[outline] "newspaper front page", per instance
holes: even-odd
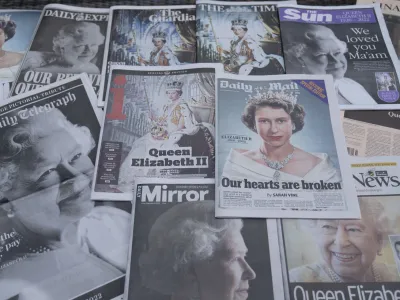
[[[115,205],[105,202],[93,202],[90,197],[95,157],[100,132],[99,113],[95,107],[97,99],[87,75],[81,74],[12,98],[10,103],[0,107],[0,236],[0,299],[81,300],[94,299],[113,299],[123,294],[124,276],[128,255],[129,231],[131,203]]]
[[[177,6],[115,6],[110,8],[110,21],[107,32],[106,49],[104,57],[105,63],[103,67],[103,73],[100,96],[98,105],[102,107],[105,105],[106,88],[109,79],[110,67],[114,65],[141,66],[172,66],[196,62],[196,35],[195,31],[196,23],[196,10],[194,5],[181,5]]]
[[[99,143],[98,156],[95,172],[95,182],[92,195],[93,199],[132,201],[132,189],[135,176],[198,177],[214,178],[215,168],[214,130],[215,118],[215,71],[221,66],[213,64],[193,64],[189,65],[163,68],[151,67],[112,66],[102,131]]]
[[[285,59],[286,73],[291,74],[329,74],[333,76],[339,103],[343,109],[353,105],[400,104],[399,83],[399,67],[397,55],[393,46],[381,11],[378,4],[330,7],[306,6],[294,6],[282,4],[278,5],[282,40]]]
[[[283,293],[279,289],[274,291],[274,287],[278,287],[282,285],[271,276],[276,265],[270,261],[270,224],[266,220],[244,219],[215,219],[214,197],[215,193],[215,181],[210,179],[188,179],[173,180],[140,178],[136,183],[134,200],[136,204],[133,211],[132,236],[125,292],[125,300],[140,299],[162,300],[167,299],[197,299],[218,300],[245,299],[260,300],[269,299],[274,300],[283,299]]]
[[[83,72],[88,74],[96,94],[98,94],[101,80],[101,73],[103,61],[104,45],[109,15],[109,9],[86,8],[54,4],[51,4],[44,7],[41,17],[32,42],[21,64],[21,67],[11,89],[10,95],[12,96],[21,94],[58,81]]]
[[[36,27],[42,11],[36,10],[0,10],[0,27],[1,31],[0,40],[0,105],[4,105],[9,94],[12,83],[20,67],[23,58],[30,44]]]
[[[276,6],[278,2],[244,2],[222,1],[198,0],[196,4],[196,11],[197,62],[206,62],[223,63],[225,73],[245,75],[261,75],[284,74],[284,64],[281,41],[278,15]],[[288,0],[287,3],[293,3]]]
[[[250,77],[234,75],[220,75],[217,81],[217,174],[216,217],[300,218],[359,218],[359,210],[345,145],[345,141],[340,121],[340,115],[331,77],[322,75],[285,75]]]

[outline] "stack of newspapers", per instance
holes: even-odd
[[[235,2],[198,0],[196,5],[158,6],[112,6],[109,10],[49,4],[41,11],[0,9],[0,300],[378,300],[400,300],[400,2],[390,0],[374,3],[370,1],[350,6],[301,6],[292,1],[264,2]]]

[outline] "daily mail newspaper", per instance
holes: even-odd
[[[106,89],[111,66],[115,65],[146,66],[172,66],[196,62],[196,36],[195,32],[196,20],[196,10],[194,5],[180,5],[178,6],[113,6],[110,10],[110,21],[107,32],[106,49],[104,57],[103,74],[99,101],[98,105],[102,107],[105,103]]]
[[[282,299],[282,291],[274,291],[274,286],[280,286],[272,277],[276,261],[270,261],[270,225],[266,220],[246,219],[215,219],[214,195],[215,181],[208,179],[193,179],[169,180],[141,178],[136,183],[134,200],[136,204],[133,211],[132,236],[125,292],[125,300],[142,299],[153,300],[176,299],[190,299],[219,300],[245,299],[260,300],[268,299],[275,300]]]
[[[214,128],[215,122],[215,74],[220,66],[215,64],[193,64],[184,66],[168,67],[146,67],[112,66],[103,124],[99,145],[92,199],[132,201],[132,190],[135,176],[198,177],[214,178],[215,168]]]
[[[368,105],[400,103],[399,83],[399,66],[397,56],[392,44],[379,4],[330,7],[278,5],[282,40],[285,59],[286,73],[291,74],[329,74],[333,76],[335,88],[339,103],[344,108],[354,105]]]
[[[212,62],[223,63],[225,73],[245,75],[261,75],[284,74],[284,64],[280,34],[279,22],[276,4],[279,2],[244,2],[200,0],[196,4],[196,10],[197,62]]]
[[[282,75],[253,77],[233,75],[220,75],[217,80],[217,171],[216,217],[300,218],[359,218],[359,209],[346,150],[339,110],[331,76],[323,75]]]
[[[0,10],[0,69],[0,105],[4,105],[9,94],[12,83],[20,67],[23,58],[30,44],[41,13],[39,10]]]
[[[100,130],[98,111],[94,109],[97,99],[86,74],[81,74],[12,98],[10,103],[0,108],[0,212],[0,299],[59,300],[113,299],[123,294],[124,276],[128,254],[130,214],[130,203],[111,206],[105,202],[93,202],[90,197],[95,157]]]
[[[32,42],[26,55],[21,65],[21,68],[11,89],[10,96],[18,95],[45,85],[56,82],[82,72],[87,73],[97,94],[100,86],[105,37],[108,22],[109,10],[107,9],[86,8],[54,4],[51,4],[44,7],[41,17]]]

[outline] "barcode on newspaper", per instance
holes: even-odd
[[[349,147],[347,147],[347,148],[349,155],[354,156],[358,156],[359,151],[357,149]]]

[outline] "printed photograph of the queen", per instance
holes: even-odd
[[[231,105],[236,107],[234,114],[225,117],[237,119],[241,117],[242,124],[239,132],[224,127],[221,131],[241,134],[251,137],[251,141],[239,148],[230,148],[227,156],[223,167],[222,176],[230,178],[246,178],[267,181],[298,181],[303,180],[310,181],[341,182],[341,174],[339,170],[331,160],[330,155],[335,156],[335,146],[332,134],[332,129],[328,127],[320,128],[325,114],[325,122],[330,119],[327,114],[328,106],[304,90],[294,92],[289,90],[271,91],[261,91],[255,86],[256,91],[249,96],[245,106],[242,99],[236,99]]]

